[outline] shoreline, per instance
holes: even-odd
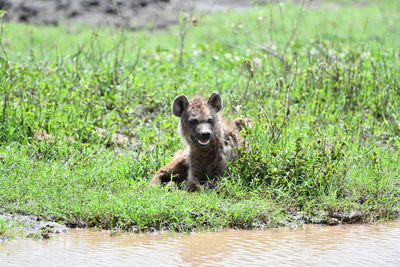
[[[121,233],[132,233],[139,234],[163,232],[180,233],[186,233],[184,232],[174,231],[166,227],[159,229],[151,228],[146,231],[141,231],[134,227],[124,230],[116,228],[116,229],[105,228],[93,226],[89,227],[87,223],[74,223],[62,221],[54,221],[45,219],[35,215],[29,215],[9,213],[0,213],[0,221],[5,220],[11,230],[20,232],[15,236],[0,235],[0,241],[9,241],[23,238],[46,239],[58,234],[63,234],[67,232],[71,229],[93,229],[109,231],[121,231]],[[282,228],[296,228],[301,225],[317,225],[326,226],[349,225],[364,225],[373,224],[377,222],[394,222],[400,220],[400,210],[397,210],[394,217],[388,220],[384,219],[380,219],[375,221],[367,220],[363,219],[366,215],[356,211],[348,213],[336,212],[331,215],[323,212],[319,215],[309,216],[304,214],[304,212],[296,212],[288,215],[292,216],[292,220],[283,220],[275,225],[268,225],[259,218],[255,218],[250,224],[235,224],[231,227],[216,229],[211,228],[193,229],[189,232],[199,232],[239,230],[261,231],[265,231]]]

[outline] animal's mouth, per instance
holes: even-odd
[[[206,147],[210,144],[210,140],[212,139],[200,139],[194,136],[192,136],[192,138],[193,142],[201,147]]]

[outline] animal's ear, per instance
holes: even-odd
[[[211,95],[207,101],[207,104],[214,108],[216,112],[219,112],[222,108],[223,105],[221,97],[219,93],[217,92]]]
[[[172,111],[175,116],[180,117],[181,117],[184,110],[188,107],[189,103],[189,102],[188,98],[184,95],[183,94],[178,96],[174,99],[172,106]]]

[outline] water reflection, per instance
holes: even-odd
[[[394,222],[375,225],[351,225],[332,227],[306,226],[300,230],[279,229],[268,231],[236,231],[232,230],[215,233],[196,233],[188,235],[163,233],[151,234],[119,234],[115,235],[108,231],[73,229],[66,234],[57,236],[50,240],[18,240],[0,243],[0,265],[31,265],[49,266],[104,265],[155,266],[193,265],[212,266],[244,265],[248,266],[273,265],[281,264],[300,266],[309,266],[334,265],[347,266],[354,265],[361,266],[381,264],[385,266],[397,266],[400,262],[400,222]]]

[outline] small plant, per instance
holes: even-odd
[[[183,66],[183,52],[185,44],[185,38],[189,30],[192,26],[196,26],[198,25],[198,21],[197,17],[191,17],[186,13],[182,12],[179,16],[179,65]]]

